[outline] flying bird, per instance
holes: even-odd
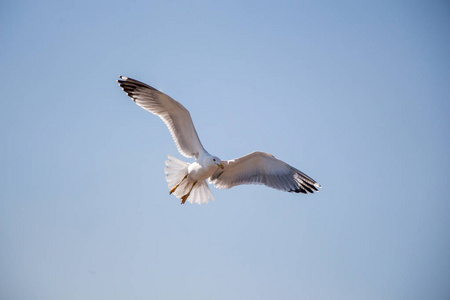
[[[261,152],[254,152],[239,158],[223,161],[217,157],[210,154],[205,150],[199,138],[188,110],[182,105],[171,97],[148,85],[136,80],[122,76],[120,76],[119,85],[136,104],[161,118],[167,126],[175,142],[179,152],[186,157],[194,157],[196,161],[192,163],[188,163],[169,155],[165,165],[165,173],[170,193],[181,199],[181,205],[186,202],[202,204],[214,199],[206,179],[218,189],[228,189],[237,185],[250,184],[260,184],[283,191],[308,194],[318,190],[321,186],[314,180],[297,169],[267,153]]]

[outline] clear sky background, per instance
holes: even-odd
[[[0,5],[0,138],[0,299],[186,299],[449,299],[450,295],[450,151],[450,5],[445,1],[132,1],[2,1]],[[259,186],[242,186],[227,190],[211,189],[217,200],[207,205],[180,205],[180,200],[169,195],[163,170],[167,153],[186,160],[179,154],[163,121],[135,105],[115,83],[118,75],[133,77],[166,92],[189,109],[206,150],[223,159],[236,158],[256,150],[272,153],[317,180],[324,188],[314,195],[291,194]]]

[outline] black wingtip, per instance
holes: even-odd
[[[307,194],[307,191],[302,188],[299,187],[299,188],[289,190],[288,192],[299,193]]]

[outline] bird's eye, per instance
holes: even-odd
[[[216,159],[213,159],[213,161],[216,161]]]

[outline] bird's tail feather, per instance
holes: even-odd
[[[205,203],[209,203],[210,199],[212,201],[214,200],[214,196],[213,196],[208,184],[207,184],[206,180],[202,180],[204,181],[198,181],[192,190],[190,195],[187,199],[188,202],[193,203],[201,204]]]
[[[189,163],[180,160],[172,156],[168,155],[168,160],[165,161],[166,167],[165,169],[166,179],[168,183],[169,189],[173,188],[182,181],[184,177],[188,174],[188,169]]]
[[[189,163],[180,160],[172,156],[168,155],[168,160],[165,161],[166,166],[165,170],[166,178],[170,190],[174,189],[178,184],[178,186],[173,193],[179,199],[190,192],[187,202],[200,204],[207,203],[211,200],[215,200],[206,181],[198,181],[193,188],[194,182],[187,177],[188,171]]]

